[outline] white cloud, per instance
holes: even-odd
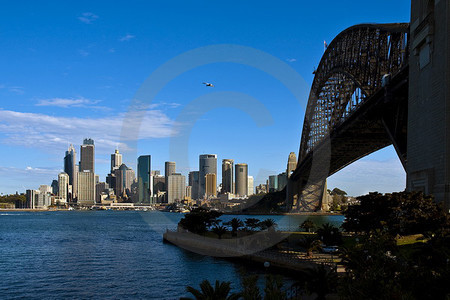
[[[120,38],[119,39],[120,42],[128,41],[135,38],[135,36],[127,33],[126,35]]]
[[[122,150],[130,150],[125,143],[133,140],[136,132],[138,132],[137,139],[141,140],[144,139],[163,138],[173,136],[177,131],[174,122],[166,116],[163,112],[156,110],[133,112],[112,117],[96,118],[66,117],[61,117],[35,113],[27,113],[5,110],[0,110],[0,133],[5,137],[0,141],[5,144],[12,144],[26,147],[39,148],[54,153],[60,153],[66,149],[68,143],[76,143],[81,142],[84,138],[89,137],[93,138],[96,144],[96,148],[99,153],[110,153],[110,151],[119,145]],[[123,134],[123,138],[121,138],[122,130],[130,130]],[[138,120],[143,120],[140,124]]]
[[[85,107],[91,105],[96,104],[100,102],[99,100],[92,100],[86,99],[81,97],[81,98],[76,99],[62,98],[56,98],[40,100],[39,101],[36,105],[37,106],[53,106],[66,108],[73,107]]]
[[[297,61],[297,59],[293,58],[288,58],[290,59],[286,59],[286,61],[292,63]]]
[[[77,18],[82,22],[86,24],[92,24],[97,18],[98,20],[98,16],[90,12],[86,12],[82,14],[83,15]]]

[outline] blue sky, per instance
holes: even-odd
[[[215,152],[219,159],[229,158],[249,164],[249,173],[255,177],[256,184],[263,182],[267,176],[284,171],[290,151],[298,153],[305,106],[313,78],[312,71],[318,64],[323,53],[323,40],[330,42],[343,29],[358,23],[409,22],[410,1],[345,1],[114,1],[19,1],[4,3],[0,15],[0,181],[0,193],[11,193],[51,183],[62,168],[64,153],[70,143],[74,144],[78,153],[83,137],[92,137],[96,143],[96,170],[103,180],[109,170],[109,157],[116,147],[125,153],[125,162],[133,168],[138,154],[152,154],[153,169],[163,170],[164,161],[186,155],[187,161],[178,162],[177,169],[185,174],[198,168],[198,154]],[[353,196],[376,190],[383,192],[402,190],[405,184],[405,174],[393,149],[388,147],[355,163],[329,178],[328,187],[338,186]],[[162,87],[148,105],[135,142],[120,135],[124,124],[133,124],[136,114],[143,114],[142,108],[134,113],[129,111],[142,101],[142,92],[155,82],[147,79],[162,65],[192,50],[219,44],[225,57],[233,45],[248,47],[249,51],[242,58],[240,63],[217,61],[215,51],[205,51],[197,59],[211,62],[200,66],[194,60],[180,76],[167,69],[164,74],[174,78]],[[282,69],[294,71],[302,79],[298,85],[303,99],[297,99],[284,83],[271,73],[272,67],[258,69],[248,63],[257,51],[274,59]],[[201,114],[196,114],[190,119],[186,107],[203,109],[208,101],[213,105]],[[177,141],[187,128],[192,128],[188,137],[188,147],[178,147]],[[215,88],[205,88],[203,81],[214,83]]]

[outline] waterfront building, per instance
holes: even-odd
[[[76,153],[75,149],[72,144],[71,144],[68,149],[65,153],[64,162],[64,172],[68,174],[69,176],[69,184],[75,187],[77,186],[76,179],[77,181],[77,176],[76,174],[78,171],[76,163]],[[72,198],[76,196],[72,194]]]
[[[215,198],[217,194],[216,187],[217,185],[216,174],[206,174],[205,183],[206,192],[205,190],[206,197],[207,199],[211,198]]]
[[[271,175],[270,177],[269,175],[269,180],[268,184],[269,188],[269,192],[272,193],[278,191],[278,176],[276,175]]]
[[[151,173],[152,176],[161,175],[160,172],[160,170],[152,170]]]
[[[55,195],[59,194],[58,193],[58,180],[52,180],[51,186],[52,190],[52,194]]]
[[[109,188],[113,189],[114,192],[116,192],[116,181],[115,170],[114,172],[107,175],[106,180],[107,185],[108,183]]]
[[[77,172],[77,203],[81,205],[91,205],[95,204],[95,177],[93,172],[89,171]]]
[[[294,152],[291,152],[289,155],[288,159],[287,168],[287,177],[289,178],[296,168],[297,164],[297,160],[296,155]]]
[[[63,172],[61,172],[58,176],[58,193],[59,199],[60,201],[65,203],[69,201],[69,176],[67,173]]]
[[[116,149],[114,154],[111,154],[111,167],[110,172],[112,173],[122,165],[122,154],[120,154],[118,149]]]
[[[198,197],[200,198],[204,198],[206,194],[206,174],[216,174],[216,178],[217,176],[217,155],[213,154],[204,154],[199,156],[199,192]]]
[[[241,164],[236,164],[235,167],[235,181],[236,179],[235,186],[235,194],[240,197],[245,197],[248,193],[248,165],[243,163]]]
[[[143,155],[138,158],[137,177],[138,175],[138,203],[150,203],[151,198],[153,194],[153,184],[152,182],[153,176],[151,176],[151,155]]]
[[[135,174],[133,170],[125,165],[126,164],[122,164],[116,171],[115,169],[116,183],[116,196],[121,197],[127,196],[131,195],[131,186],[133,183],[135,179]]]
[[[186,191],[186,180],[185,176],[184,176],[179,173],[173,173],[166,178],[168,178],[167,185],[167,203],[175,203],[173,202],[184,200]]]
[[[248,191],[247,196],[250,196],[254,194],[254,180],[253,176],[248,176]]]
[[[186,188],[185,199],[190,200],[192,199],[192,186],[186,186]]]
[[[83,145],[81,145],[80,150],[80,159],[79,172],[83,172],[88,171],[94,173],[95,173],[95,148],[94,141],[91,139],[84,139]]]
[[[166,180],[165,176],[161,175],[154,175],[153,178],[153,193],[154,195],[160,192],[162,192],[166,191]]]
[[[96,184],[95,188],[96,194],[95,199],[96,203],[102,203],[102,197],[103,195],[107,195],[103,199],[106,199],[108,195],[109,189],[109,187],[107,183],[105,182],[100,182]]]
[[[278,183],[278,189],[276,190],[280,191],[284,189],[287,184],[287,180],[288,178],[286,172],[282,172],[284,173],[280,173],[277,177]]]
[[[37,198],[37,194],[40,192],[36,190],[26,190],[26,202],[23,208],[26,208],[35,209],[38,200]]]
[[[233,194],[234,192],[234,177],[233,179],[234,160],[230,159],[223,159],[222,162],[222,184],[221,193],[229,193]]]
[[[176,163],[174,162],[165,162],[165,172],[166,184],[166,188],[169,188],[167,187],[168,181],[168,176],[172,175],[172,174],[176,173]]]
[[[192,186],[191,197],[191,198],[195,200],[199,199],[199,171],[193,171],[189,172],[188,182],[189,186]]]

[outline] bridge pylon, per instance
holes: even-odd
[[[443,0],[412,0],[410,35],[410,59],[409,82],[407,150],[408,154],[407,169],[407,189],[411,191],[422,191],[426,194],[433,194],[438,202],[444,202],[450,209],[450,2]]]

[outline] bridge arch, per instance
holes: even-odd
[[[360,133],[355,133],[358,129],[353,128],[352,134],[359,135],[354,139],[359,139],[359,145],[351,145],[353,153],[341,159],[339,152],[343,153],[349,140],[346,136],[338,136],[343,127],[349,129],[348,123],[358,114],[370,112],[377,102],[393,103],[391,95],[400,87],[404,88],[401,82],[392,87],[394,79],[402,78],[398,74],[403,74],[408,66],[409,53],[408,49],[409,23],[395,23],[393,24],[363,24],[350,27],[339,34],[328,46],[316,70],[305,114],[297,168],[293,175],[291,180],[297,187],[288,191],[288,199],[296,196],[299,208],[303,206],[304,210],[315,210],[320,209],[320,201],[313,199],[305,199],[304,191],[309,190],[308,194],[313,195],[317,198],[327,177],[354,161],[381,148],[393,143],[400,157],[402,150],[395,143],[396,136],[402,134],[390,116],[378,117],[382,114],[352,123],[361,128]],[[324,159],[329,162],[329,169],[317,175],[311,175],[311,171],[314,167],[313,156],[316,162],[321,160],[323,155],[318,153],[328,153],[329,157]],[[363,130],[368,132],[367,140],[372,139],[379,140],[372,144],[368,143],[364,144]],[[388,108],[394,112],[401,107],[397,105]],[[332,148],[328,151],[323,151],[324,146]],[[307,186],[315,186],[314,191]],[[334,141],[340,139],[340,145]],[[404,115],[404,110],[398,112]],[[369,102],[372,108],[368,109]]]

